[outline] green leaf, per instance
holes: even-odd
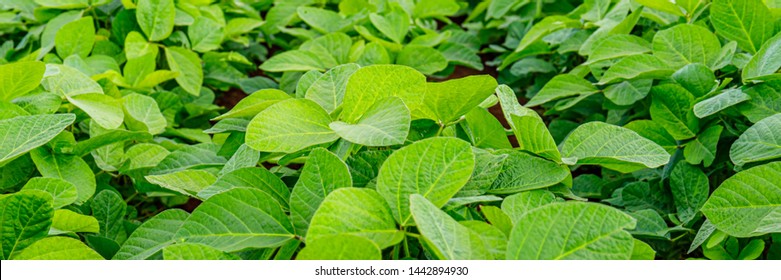
[[[634,247],[634,238],[624,229],[631,229],[635,227],[635,220],[630,216],[616,209],[595,203],[571,202],[567,203],[556,203],[541,207],[523,216],[513,228],[507,249],[507,259],[528,260],[581,259],[629,260]]]
[[[67,209],[60,209],[55,211],[54,212],[50,233],[84,232],[97,233],[100,231],[99,223],[95,217],[79,214]]]
[[[772,160],[781,157],[781,114],[777,114],[763,119],[747,129],[732,145],[730,149],[730,158],[734,164],[740,166],[748,163]]]
[[[366,238],[354,235],[342,234],[337,235],[332,235],[320,238],[315,242],[307,242],[306,247],[299,252],[296,259],[301,260],[382,260],[381,252],[377,244]]]
[[[501,123],[488,110],[481,108],[474,108],[466,114],[462,126],[467,131],[473,146],[481,148],[494,149],[510,149],[512,147],[505,133],[505,130]]]
[[[375,190],[359,188],[340,188],[332,191],[322,202],[312,218],[306,239],[306,243],[316,243],[321,239],[331,236],[345,234],[366,238],[377,244],[378,248],[383,249],[398,243],[403,239],[404,234],[396,228],[394,219],[388,206],[381,196]]]
[[[189,216],[188,212],[178,209],[168,209],[156,215],[139,226],[122,245],[119,250],[112,259],[125,260],[133,259],[140,260],[151,258],[159,253],[161,249],[175,242],[174,235],[184,223]]]
[[[557,162],[561,162],[561,155],[554,140],[542,119],[534,112],[530,112],[529,114],[522,116],[511,114],[512,126],[513,132],[517,140],[519,149],[527,151]]]
[[[637,239],[634,239],[634,246],[630,260],[655,260],[656,251],[649,245]]]
[[[403,144],[407,137],[410,129],[411,118],[409,110],[400,98],[396,97],[388,97],[374,103],[365,113],[356,124],[351,124],[339,121],[330,123],[329,126],[336,134],[350,142],[366,146],[387,146]]]
[[[252,167],[240,168],[225,174],[220,177],[212,185],[198,193],[198,197],[205,199],[210,198],[216,194],[237,188],[253,188],[264,192],[270,196],[287,211],[288,207],[288,201],[290,197],[290,191],[283,181],[278,177],[264,168],[260,167],[256,167]]]
[[[472,196],[478,196],[486,193],[490,188],[493,183],[502,171],[502,167],[508,155],[504,154],[495,155],[488,151],[473,147],[472,149],[475,156],[475,167],[469,180],[464,186],[456,195],[457,197]]]
[[[307,71],[313,70],[324,71],[326,67],[318,56],[318,55],[310,51],[300,50],[293,50],[274,55],[260,65],[260,69],[267,72]]]
[[[671,28],[660,31],[653,37],[653,51],[654,55],[675,69],[691,63],[700,63],[712,67],[717,61],[720,55],[721,45],[717,37],[706,28],[696,25],[680,24]]]
[[[86,113],[99,125],[107,129],[117,129],[123,122],[124,114],[121,106],[119,100],[107,95],[100,93],[89,93],[87,94],[83,94],[71,96],[66,96],[67,100],[72,104],[81,109]]]
[[[545,36],[558,30],[569,28],[574,28],[580,25],[580,21],[564,16],[549,16],[534,24],[522,38],[514,52],[518,53],[526,49],[534,43],[540,40]]]
[[[247,128],[246,144],[257,151],[292,153],[311,146],[332,142],[339,138],[328,126],[332,119],[325,110],[313,101],[305,99],[290,99],[272,105],[254,117]],[[279,116],[286,116],[280,120]]]
[[[0,250],[2,254],[0,259],[7,260],[11,258],[13,254],[23,250],[38,240],[46,237],[52,222],[53,212],[51,196],[46,193],[39,191],[26,191],[13,194],[9,196],[0,198]]]
[[[79,240],[67,237],[49,237],[34,243],[13,258],[16,260],[105,260],[102,256]]]
[[[222,251],[231,252],[249,248],[277,247],[294,237],[292,224],[280,205],[269,195],[257,189],[243,188],[237,188],[212,196],[196,208],[177,233],[175,238],[190,243],[198,243],[210,246]]]
[[[739,89],[728,89],[717,95],[701,101],[697,103],[693,106],[693,113],[699,118],[704,118],[717,113],[723,110],[750,99],[751,98]]]
[[[683,11],[680,6],[677,5],[677,2],[673,2],[665,0],[637,0],[635,1],[643,5],[657,10],[666,12],[674,15],[681,16],[685,16]]]
[[[451,260],[483,260],[489,258],[489,253],[479,234],[460,224],[441,210],[427,199],[419,194],[413,194],[409,197],[410,205],[410,209],[418,228],[422,236],[422,241],[429,245],[426,247],[430,253],[440,259]]]
[[[703,212],[716,228],[732,236],[743,238],[763,235],[768,233],[781,232],[781,183],[781,162],[774,162],[745,170],[727,179],[715,190],[702,208]]]
[[[175,78],[180,87],[189,93],[195,96],[200,95],[202,83],[203,83],[203,72],[201,64],[201,60],[197,54],[189,50],[179,47],[167,47],[165,51],[166,60],[171,70],[179,73],[179,75]]]
[[[570,133],[561,145],[562,156],[576,164],[598,165],[624,173],[631,172],[646,168],[656,168],[668,163],[670,156],[661,146],[629,129],[601,122],[590,122],[580,126]]]
[[[124,217],[127,210],[127,206],[121,195],[114,191],[110,190],[103,190],[94,196],[91,206],[93,215],[98,221],[100,228],[99,236],[114,240],[118,243],[122,243],[126,237],[124,225]]]
[[[130,129],[142,131],[146,131],[154,135],[160,134],[164,132],[167,125],[167,121],[161,112],[157,103],[152,97],[133,93],[132,93],[122,97],[122,103],[125,114],[125,121]]]
[[[67,181],[57,178],[34,177],[29,179],[26,184],[22,188],[22,190],[37,190],[45,192],[51,195],[53,199],[52,205],[55,210],[71,204],[77,200],[78,196],[77,188],[72,184]]]
[[[384,15],[374,13],[369,15],[369,18],[373,25],[383,34],[394,42],[401,44],[406,36],[409,29],[410,21],[409,15],[404,10],[397,6],[392,6],[390,12]]]
[[[444,82],[434,83],[427,83],[426,90],[423,100],[422,110],[430,115],[428,117],[436,121],[441,125],[456,121],[476,107],[487,98],[492,95],[497,86],[496,80],[492,77],[488,75],[476,75],[463,78],[453,79]]]
[[[569,170],[565,165],[560,165],[552,161],[530,155],[526,153],[518,151],[509,151],[502,167],[501,172],[491,186],[487,193],[502,194],[509,194],[552,186],[564,180],[570,175]]]
[[[709,93],[719,85],[712,70],[703,64],[697,63],[689,64],[676,71],[672,76],[673,80],[690,92],[696,97],[700,97]]]
[[[781,81],[770,81],[768,82],[752,86],[747,89],[744,92],[750,96],[750,100],[737,105],[737,107],[743,115],[747,117],[753,124],[765,118],[781,113]]]
[[[226,159],[216,154],[216,149],[211,149],[207,146],[185,146],[168,154],[161,160],[157,157],[151,157],[137,164],[145,166],[159,159],[159,163],[150,171],[151,175],[163,174],[188,169],[194,169],[221,166],[226,162]],[[159,152],[159,149],[153,149],[149,151]]]
[[[613,35],[610,35],[599,41],[599,43],[595,44],[585,64],[593,64],[597,62],[625,57],[633,55],[637,55],[651,52],[651,43],[642,38],[633,35],[621,34],[617,34]]]
[[[412,113],[413,120],[417,118],[417,111],[423,99],[423,95],[426,89],[426,77],[419,72],[409,67],[398,65],[373,65],[361,68],[351,75],[348,81],[342,106],[343,110],[340,116],[340,120],[349,123],[354,123],[359,120],[366,110],[376,102],[384,98],[391,96],[400,97]]]
[[[480,209],[483,214],[486,218],[486,221],[500,230],[505,236],[509,236],[513,226],[513,221],[499,208],[495,206],[487,206],[483,205]]]
[[[58,56],[63,59],[75,54],[83,58],[87,57],[92,50],[95,39],[95,29],[93,23],[93,18],[88,16],[65,24],[56,34],[55,39],[55,45]]]
[[[434,203],[437,207],[441,207],[466,184],[471,175],[475,164],[474,155],[468,142],[454,138],[437,137],[418,141],[396,151],[385,161],[380,170],[377,179],[377,190],[390,205],[395,219],[402,225],[412,225],[411,216],[409,208],[409,198],[411,194],[421,194]]]
[[[289,94],[277,89],[263,89],[253,93],[239,101],[230,111],[213,119],[214,120],[221,120],[229,118],[249,118],[253,117],[270,106],[280,101],[291,98]]]
[[[631,105],[645,98],[651,90],[653,82],[651,79],[639,79],[635,80],[625,81],[611,85],[604,89],[604,94],[606,98],[617,105],[624,106]]]
[[[547,83],[545,85],[525,106],[530,107],[540,105],[552,101],[568,97],[588,95],[599,92],[599,90],[589,82],[582,78],[569,74],[562,74],[556,76]]]
[[[38,148],[31,152],[32,159],[39,172],[45,177],[62,179],[72,184],[77,188],[78,198],[75,203],[79,205],[87,201],[95,193],[96,185],[95,176],[88,164],[82,158],[77,156],[53,153],[49,149],[43,148]]]
[[[714,225],[707,218],[700,227],[696,234],[694,239],[687,252],[689,254],[702,245],[713,233],[716,229]]]
[[[75,121],[75,115],[71,114],[55,114],[49,115],[21,116],[3,120],[0,120],[0,133],[5,140],[0,144],[0,167],[25,153],[50,141],[67,127]]]
[[[332,153],[325,149],[321,148],[316,148],[310,153],[306,163],[301,171],[301,175],[296,183],[290,196],[290,205],[291,219],[298,235],[305,236],[312,218],[315,212],[327,195],[337,188],[352,187],[352,179],[347,166],[342,160]]]
[[[670,175],[670,186],[677,211],[679,219],[685,224],[695,218],[699,211],[706,201],[710,190],[708,177],[698,168],[683,162],[679,162],[674,167]]]
[[[705,167],[709,167],[713,163],[715,159],[719,140],[723,127],[716,125],[718,126],[713,126],[700,133],[697,137],[688,143],[684,149],[684,156],[687,162],[694,165],[702,163]]]
[[[781,66],[781,42],[781,32],[779,34],[767,40],[767,41],[751,59],[742,71],[742,80],[747,81],[757,79],[767,75],[771,75],[778,71]]]
[[[460,65],[469,67],[476,70],[482,71],[484,67],[482,60],[473,50],[466,46],[460,43],[444,42],[436,49],[447,59],[447,61],[454,65]]]
[[[314,7],[297,7],[297,15],[313,29],[325,34],[342,31],[348,28],[352,23],[352,21],[344,18],[339,14],[333,11]]]
[[[413,13],[413,18],[423,18],[432,17],[447,16],[451,16],[457,12],[461,8],[455,0],[429,0],[427,1],[418,1],[415,5]]]
[[[665,62],[655,56],[644,54],[625,57],[612,66],[605,72],[600,80],[599,85],[609,84],[625,80],[640,79],[666,79],[675,72],[674,67],[666,62]]]
[[[169,37],[173,31],[175,15],[175,8],[173,0],[139,0],[137,4],[136,16],[140,29],[146,34],[150,41],[159,41]]]
[[[45,64],[37,61],[31,61],[27,62],[19,62],[1,65],[0,66],[0,86],[0,101],[10,101],[14,99],[25,95],[37,87],[40,83],[46,69]]]
[[[163,248],[163,258],[166,260],[240,260],[240,258],[234,255],[226,253],[212,247],[201,244],[196,244],[185,243],[181,244],[174,244]]]
[[[145,176],[145,177],[151,184],[156,184],[166,189],[171,190],[183,195],[194,196],[217,181],[217,177],[208,171],[200,170],[182,170],[165,174]]]
[[[694,99],[693,95],[681,87],[674,84],[667,84],[658,86],[652,88],[652,94],[653,98],[650,109],[651,117],[653,121],[658,123],[664,127],[676,140],[683,140],[693,138],[699,131],[699,121],[694,114],[692,110]]]
[[[398,55],[396,60],[396,64],[409,66],[427,75],[431,75],[437,72],[444,70],[449,63],[442,53],[432,47],[415,45],[406,45]]]
[[[55,93],[62,97],[91,93],[103,93],[103,90],[100,85],[85,74],[74,68],[65,65],[47,64],[46,67],[46,71],[41,82],[42,87],[50,92]]]
[[[532,191],[522,192],[506,197],[501,204],[501,209],[511,220],[516,225],[524,215],[540,207],[556,202],[556,196],[552,193],[546,190],[534,190]]]
[[[710,18],[712,23],[718,34],[729,40],[737,41],[740,48],[753,54],[762,46],[762,44],[775,34],[775,29],[773,17],[768,8],[763,4],[761,0],[743,0],[739,1],[719,0],[714,0],[710,9]]]
[[[205,16],[201,16],[196,18],[192,25],[188,26],[188,35],[192,49],[192,50],[203,53],[214,50],[219,49],[224,37],[224,28],[220,24]]]
[[[310,87],[306,91],[304,97],[314,101],[326,110],[329,114],[333,112],[341,106],[344,96],[348,79],[352,74],[360,68],[360,66],[356,64],[351,63],[349,64],[341,65],[331,69],[314,81]]]

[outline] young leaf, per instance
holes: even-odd
[[[95,28],[93,24],[93,18],[88,16],[75,21],[70,22],[66,24],[56,33],[55,42],[56,51],[59,57],[63,59],[75,54],[83,58],[87,57],[92,50],[95,39]]]
[[[366,238],[354,235],[342,234],[332,235],[320,238],[315,242],[307,242],[306,247],[299,252],[296,259],[301,260],[382,260],[381,252],[377,244]]]
[[[396,97],[388,97],[374,103],[364,114],[356,124],[351,124],[338,121],[330,123],[329,126],[336,134],[350,142],[366,146],[387,146],[403,144],[407,137],[409,132],[411,119],[409,110],[400,98]]]
[[[0,66],[0,90],[0,101],[10,101],[18,97],[24,96],[39,85],[44,75],[46,68],[42,62],[34,61],[27,62],[19,62],[1,65]]]
[[[781,201],[781,184],[781,162],[773,162],[742,171],[726,180],[715,190],[701,210],[717,229],[735,237],[751,237],[776,232],[781,232]]]
[[[752,86],[743,92],[751,97],[748,101],[738,104],[737,107],[743,115],[747,117],[753,124],[765,118],[781,113],[781,81],[768,81],[768,82]]]
[[[402,225],[412,225],[411,216],[409,208],[409,195],[414,194],[420,194],[433,202],[436,207],[441,207],[466,184],[471,175],[475,165],[473,153],[469,144],[462,140],[454,138],[436,137],[419,141],[398,150],[391,155],[381,167],[377,180],[377,190],[391,207],[395,219]]]
[[[51,196],[43,192],[34,190],[16,193],[0,199],[0,234],[0,259],[7,260],[12,258],[13,254],[23,250],[38,240],[46,237],[52,222],[53,212]]]
[[[94,93],[103,93],[103,90],[100,85],[85,74],[74,68],[65,65],[51,64],[46,64],[46,71],[41,82],[42,87],[50,92],[55,93],[62,97],[69,96],[73,96],[81,94]]]
[[[454,260],[485,259],[489,258],[489,253],[479,234],[460,224],[441,210],[427,199],[419,194],[413,194],[409,197],[410,205],[410,210],[417,226],[423,237],[421,241],[427,243],[430,252],[439,259],[450,260]]]
[[[314,145],[327,143],[337,140],[339,136],[328,126],[332,119],[325,110],[313,101],[305,99],[290,99],[272,105],[254,117],[247,128],[246,144],[252,148],[259,151],[292,153]],[[279,116],[286,116],[280,120]]]
[[[71,114],[55,114],[49,115],[21,116],[9,119],[0,120],[0,133],[5,140],[0,144],[0,166],[2,166],[23,154],[50,141],[67,127],[75,121],[75,115]]]
[[[205,16],[201,16],[196,18],[192,25],[188,26],[188,36],[193,50],[202,53],[214,50],[219,49],[224,37],[224,31],[223,27],[213,20]]]
[[[122,125],[124,116],[119,100],[107,95],[100,93],[89,93],[71,96],[66,96],[67,100],[72,104],[81,109],[86,113],[100,126],[107,129],[115,129]]]
[[[417,119],[417,111],[423,99],[423,94],[426,88],[426,77],[419,72],[409,67],[397,65],[374,65],[361,68],[351,75],[348,81],[343,102],[343,110],[339,118],[342,122],[353,123],[357,122],[367,109],[376,102],[384,98],[391,96],[400,97],[412,113],[413,119]]]
[[[71,233],[80,232],[99,233],[100,231],[99,223],[95,217],[79,214],[67,209],[58,209],[60,210],[55,210],[50,231],[50,235],[53,233],[61,233],[73,232]]]
[[[712,70],[703,64],[697,63],[689,64],[676,71],[672,76],[673,80],[690,92],[696,97],[700,97],[705,95],[712,91],[718,84],[715,76]]]
[[[398,243],[403,239],[403,233],[397,229],[393,216],[387,204],[377,192],[371,189],[347,188],[338,188],[328,194],[312,217],[306,240],[307,243],[316,243],[321,239],[343,234],[363,237],[372,241],[381,249],[383,249]]]
[[[561,162],[561,155],[553,138],[542,120],[536,112],[530,112],[528,115],[520,116],[513,114],[510,115],[512,122],[512,128],[518,142],[519,149],[527,151],[557,162]]]
[[[201,64],[201,60],[197,54],[189,50],[179,47],[168,47],[165,51],[166,60],[171,70],[180,73],[176,78],[177,83],[187,92],[195,96],[199,96],[200,94],[203,81],[203,72]]]
[[[270,106],[282,100],[288,99],[292,98],[286,93],[277,89],[262,89],[251,94],[241,100],[229,111],[213,119],[214,120],[221,120],[229,118],[249,118],[253,117]]]
[[[749,163],[775,159],[781,157],[781,114],[777,114],[761,120],[746,130],[732,145],[730,149],[730,158],[734,164],[740,166]]]
[[[122,97],[122,103],[125,114],[125,122],[129,128],[133,130],[146,131],[151,134],[156,135],[164,132],[168,124],[165,118],[161,112],[157,103],[152,97],[133,93],[132,93]]]
[[[145,177],[150,183],[158,185],[166,189],[171,190],[180,194],[194,197],[209,186],[217,181],[217,177],[208,171],[200,170],[182,170],[180,171],[157,175],[150,175]]]
[[[625,229],[634,229],[636,222],[632,217],[614,208],[594,203],[571,202],[569,203],[554,203],[536,209],[520,218],[511,233],[506,255],[508,259],[546,260],[563,259],[600,259],[629,260],[633,251],[634,239]]]
[[[237,188],[212,196],[201,204],[184,223],[177,233],[175,238],[183,240],[189,243],[197,243],[213,247],[222,251],[231,252],[249,248],[277,247],[294,237],[292,224],[280,205],[269,195],[257,189],[243,188]]]
[[[599,84],[610,84],[624,80],[641,79],[663,79],[667,78],[675,72],[674,67],[658,58],[655,56],[644,54],[625,57],[612,66],[605,72],[600,80]]]
[[[114,240],[121,244],[127,236],[124,227],[124,217],[126,213],[127,205],[121,195],[115,191],[109,190],[104,190],[94,196],[91,206],[93,215],[98,221],[100,228],[99,236]]]
[[[139,27],[146,34],[150,41],[159,41],[169,37],[173,31],[175,15],[176,14],[173,0],[139,0],[137,4],[136,18],[137,18]]]
[[[291,50],[274,56],[260,65],[260,69],[267,72],[305,71],[315,70],[320,71],[324,71],[326,67],[318,56],[318,55],[310,51],[300,50]]]
[[[394,42],[401,44],[409,29],[410,18],[405,11],[398,6],[392,6],[392,10],[388,13],[384,15],[374,14],[369,15],[370,20],[377,29]]]
[[[297,13],[300,18],[315,30],[325,34],[342,31],[348,27],[353,23],[349,20],[344,18],[336,12],[324,9],[312,7],[302,7],[297,7]]]
[[[592,51],[588,58],[586,64],[593,64],[601,61],[620,58],[628,56],[642,54],[651,52],[651,43],[642,38],[633,35],[619,34],[607,36],[594,46]]]
[[[669,161],[670,155],[659,145],[639,135],[631,130],[601,122],[590,122],[580,126],[570,133],[561,145],[561,152],[564,161],[571,160],[576,164],[594,164],[625,173],[636,171],[645,168],[656,168],[665,164]]]

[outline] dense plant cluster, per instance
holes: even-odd
[[[781,2],[769,0],[209,0],[16,0],[0,2],[0,259],[693,259],[781,259]]]

